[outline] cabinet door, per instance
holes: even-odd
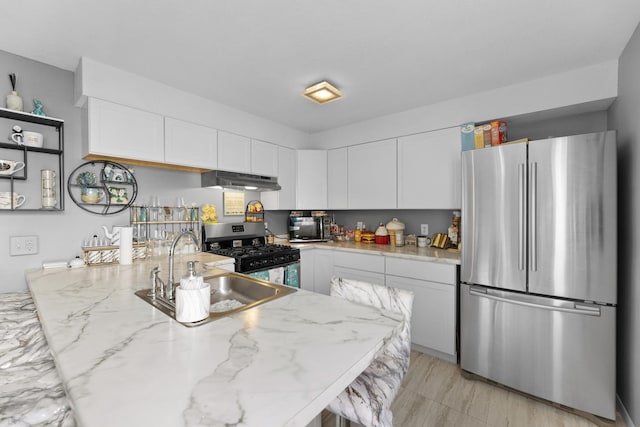
[[[164,162],[164,123],[163,116],[94,98],[88,98],[88,145],[86,154],[104,155],[122,158],[158,162]]]
[[[314,249],[314,292],[330,295],[330,284],[334,269],[333,252],[332,250]]]
[[[455,286],[451,285],[413,279],[409,278],[386,275],[386,286],[408,290],[414,292],[414,299],[411,322],[412,343],[451,355],[456,355],[456,319]]]
[[[278,147],[274,144],[262,141],[251,139],[251,173],[259,175],[270,176],[278,176]]]
[[[315,249],[311,248],[305,249],[300,249],[300,288],[309,291],[314,291],[314,257]]]
[[[395,209],[397,205],[396,188],[397,177],[396,172],[396,139],[387,140],[348,147],[348,195],[349,209]]]
[[[251,142],[250,138],[235,134],[223,131],[218,131],[218,169],[227,171],[251,173]]]
[[[278,183],[282,188],[278,191],[270,191],[260,193],[260,198],[266,210],[292,210],[296,209],[296,150],[283,147],[278,147]]]
[[[328,188],[327,192],[328,198],[328,209],[348,209],[348,165],[347,163],[348,149],[346,148],[327,150],[328,172]]]
[[[398,209],[461,209],[461,166],[460,131],[458,127],[444,129],[398,138]]]
[[[323,150],[297,150],[297,168],[298,174],[297,178],[296,208],[303,210],[327,209],[327,153]]]
[[[164,121],[165,129],[165,162],[167,163],[185,166],[190,166],[208,169],[217,169],[217,130],[212,128],[187,122],[181,120],[165,117]]]

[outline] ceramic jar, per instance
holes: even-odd
[[[6,103],[7,109],[18,111],[23,111],[23,102],[22,98],[18,95],[16,91],[11,91],[6,97]]]
[[[405,224],[401,222],[396,218],[394,218],[389,222],[387,223],[386,228],[390,236],[390,241],[392,246],[401,246],[404,244],[404,240],[402,236],[405,228]],[[400,235],[400,239],[398,239],[398,235]],[[398,241],[402,242],[398,245]]]

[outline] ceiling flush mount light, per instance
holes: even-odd
[[[305,89],[305,91],[301,94],[305,97],[319,104],[322,104],[333,101],[342,97],[343,95],[341,91],[326,81],[322,81],[311,86]]]

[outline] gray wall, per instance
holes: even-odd
[[[620,57],[619,74],[619,95],[609,111],[609,123],[611,129],[617,129],[619,172],[618,178],[619,224],[618,272],[617,385],[617,390],[619,397],[636,426],[640,424],[640,318],[638,310],[640,306],[640,268],[638,246],[640,238],[640,169],[640,81],[637,77],[640,73],[640,30],[637,29]]]
[[[82,253],[81,245],[84,238],[96,234],[103,235],[101,225],[125,225],[129,223],[128,211],[113,215],[105,216],[89,213],[76,206],[67,194],[64,212],[42,212],[0,211],[0,292],[25,290],[24,270],[32,268],[40,268],[44,261],[67,261]],[[74,74],[70,72],[8,53],[0,50],[0,91],[4,108],[4,95],[11,90],[8,75],[14,71],[18,78],[18,91],[25,102],[25,109],[33,109],[32,100],[35,96],[43,102],[47,115],[65,120],[65,183],[69,174],[84,161],[81,157],[81,110],[72,105]],[[178,195],[182,195],[187,203],[212,203],[217,205],[220,221],[244,221],[242,216],[223,217],[222,190],[200,189],[200,174],[139,167],[134,167],[139,189],[138,200],[143,201],[153,194],[159,195],[162,204],[172,204]],[[39,251],[36,255],[18,256],[9,256],[9,236],[36,235],[39,240]],[[5,141],[12,123],[2,118],[0,122],[0,140]],[[36,204],[31,207],[38,207],[39,185],[37,191],[25,191],[30,200]],[[1,180],[0,191],[9,191],[9,180]],[[30,178],[39,180],[38,168],[30,169]],[[248,192],[245,196],[246,201],[257,198],[257,193]],[[0,153],[6,159],[11,153]]]

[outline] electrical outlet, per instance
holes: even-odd
[[[10,256],[30,255],[38,253],[38,236],[10,236]]]
[[[425,235],[425,236],[429,234],[429,229],[428,224],[421,224],[420,231],[421,229],[420,233],[421,235]]]
[[[264,224],[265,229],[268,229],[268,222],[265,221]]]

